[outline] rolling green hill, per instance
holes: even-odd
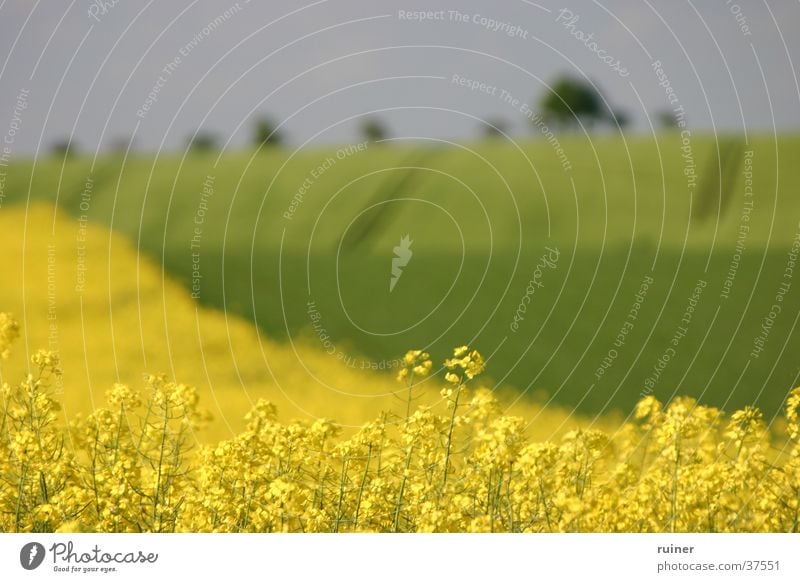
[[[658,138],[560,137],[564,157],[543,139],[518,146],[489,141],[472,145],[428,143],[279,151],[151,156],[84,158],[19,162],[7,170],[2,205],[20,204],[29,199],[55,201],[76,220],[94,220],[128,236],[143,252],[157,259],[203,303],[245,315],[276,339],[308,338],[353,367],[390,367],[407,348],[426,347],[438,360],[457,343],[472,343],[491,356],[490,370],[496,381],[515,386],[522,392],[543,391],[561,404],[592,413],[611,408],[628,408],[645,389],[666,400],[677,391],[726,408],[754,403],[774,413],[798,378],[796,323],[800,312],[800,271],[795,270],[793,246],[800,231],[800,136],[713,139],[695,136],[688,145],[676,134]],[[411,256],[390,291],[395,249],[408,234]]]

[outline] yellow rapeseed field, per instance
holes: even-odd
[[[728,415],[683,396],[663,405],[651,396],[638,403],[630,421],[604,424],[573,421],[562,412],[521,406],[508,410],[480,382],[487,363],[476,349],[458,346],[439,372],[426,352],[408,351],[395,379],[350,370],[309,346],[282,346],[259,336],[245,323],[197,308],[183,291],[135,256],[124,242],[98,229],[88,229],[86,256],[75,255],[75,225],[54,217],[50,207],[27,213],[0,213],[4,249],[12,249],[0,297],[23,318],[0,314],[0,531],[218,532],[478,531],[482,532],[629,531],[797,531],[800,514],[800,387],[789,393],[784,422],[777,428],[767,427],[759,410],[748,408]],[[306,374],[291,375],[300,358],[350,384],[352,397],[314,386]],[[76,261],[92,256],[86,267],[91,284],[79,293],[70,281]],[[269,370],[281,366],[292,381],[278,382]],[[232,418],[247,408],[242,425],[232,426]],[[202,426],[218,426],[199,440]],[[299,420],[278,416],[282,407]]]
[[[3,384],[0,415],[0,531],[207,532],[336,532],[359,531],[404,532],[711,531],[797,531],[800,494],[800,387],[791,393],[786,410],[787,450],[777,456],[759,410],[748,408],[726,418],[719,410],[679,397],[665,407],[650,395],[637,404],[635,419],[610,435],[598,429],[573,429],[557,440],[532,443],[525,435],[525,419],[503,413],[489,391],[469,387],[485,368],[478,352],[462,345],[446,363],[445,411],[421,406],[393,425],[384,414],[345,438],[332,420],[280,423],[274,405],[262,399],[247,413],[247,428],[238,435],[191,454],[189,434],[208,418],[199,408],[196,389],[151,375],[143,393],[116,383],[106,394],[107,405],[65,427],[59,426],[59,406],[49,392],[61,369],[54,353],[40,350],[30,359],[35,371],[17,385]],[[425,352],[411,351],[399,376],[410,397],[433,366]],[[4,353],[17,334],[17,324],[4,314],[0,320],[0,350]]]
[[[125,238],[96,225],[79,221],[48,205],[35,205],[27,210],[23,207],[0,207],[0,244],[3,260],[0,278],[0,310],[13,314],[20,324],[21,338],[17,356],[5,362],[5,372],[8,378],[21,378],[28,372],[30,356],[41,347],[57,353],[62,363],[63,375],[54,388],[62,405],[65,422],[105,404],[104,393],[115,381],[141,385],[148,374],[161,374],[196,387],[204,406],[215,419],[192,437],[206,443],[233,436],[245,427],[244,416],[260,398],[267,398],[278,407],[281,420],[334,418],[349,431],[385,411],[404,412],[404,391],[387,375],[351,367],[327,354],[312,338],[289,344],[267,338],[242,318],[200,306],[181,285],[169,279]],[[537,420],[533,435],[541,439],[569,429],[576,421],[564,411],[520,401],[513,408],[517,413]],[[420,392],[418,403],[440,401],[436,387]]]

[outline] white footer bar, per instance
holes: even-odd
[[[481,581],[506,580],[607,580],[622,581],[731,580],[800,581],[800,536],[792,534],[561,534],[532,535],[518,534],[340,534],[336,535],[314,534],[0,534],[0,580],[110,580],[118,581],[165,580],[180,576],[203,580],[313,580],[332,582],[435,580]]]

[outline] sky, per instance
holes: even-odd
[[[470,140],[480,135],[486,121],[503,123],[514,138],[534,133],[526,117],[558,77],[565,74],[591,81],[613,109],[627,112],[633,132],[649,132],[657,125],[656,112],[680,108],[693,131],[766,133],[800,131],[800,0],[652,0],[472,1],[412,0],[397,2],[382,0],[215,0],[0,0],[0,151],[8,157],[44,154],[56,142],[69,139],[83,152],[98,152],[132,140],[134,149],[144,151],[180,151],[197,129],[219,135],[226,149],[238,150],[250,143],[254,119],[272,117],[293,147],[357,141],[364,118],[380,118],[397,139]]]

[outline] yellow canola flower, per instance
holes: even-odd
[[[0,312],[0,359],[7,359],[10,355],[11,351],[10,349],[12,345],[19,336],[19,325],[10,314]]]
[[[678,397],[663,405],[651,394],[635,405],[634,419],[612,432],[591,428],[572,428],[544,439],[534,439],[529,419],[505,411],[489,389],[466,386],[486,368],[478,351],[462,345],[445,362],[444,378],[429,377],[433,367],[428,353],[413,349],[402,359],[410,394],[414,378],[424,378],[440,389],[444,402],[410,408],[404,418],[387,413],[349,431],[329,419],[283,422],[274,403],[259,399],[246,416],[243,432],[199,449],[191,448],[193,430],[206,419],[194,387],[157,375],[146,377],[142,386],[114,383],[106,394],[107,405],[64,426],[53,391],[61,363],[54,352],[35,352],[32,373],[16,384],[5,382],[0,404],[0,532],[534,532],[788,532],[796,529],[800,512],[800,444],[798,438],[800,387],[787,395],[785,428],[767,428],[761,411],[751,406],[728,415],[688,397]],[[9,317],[0,317],[7,329]]]

